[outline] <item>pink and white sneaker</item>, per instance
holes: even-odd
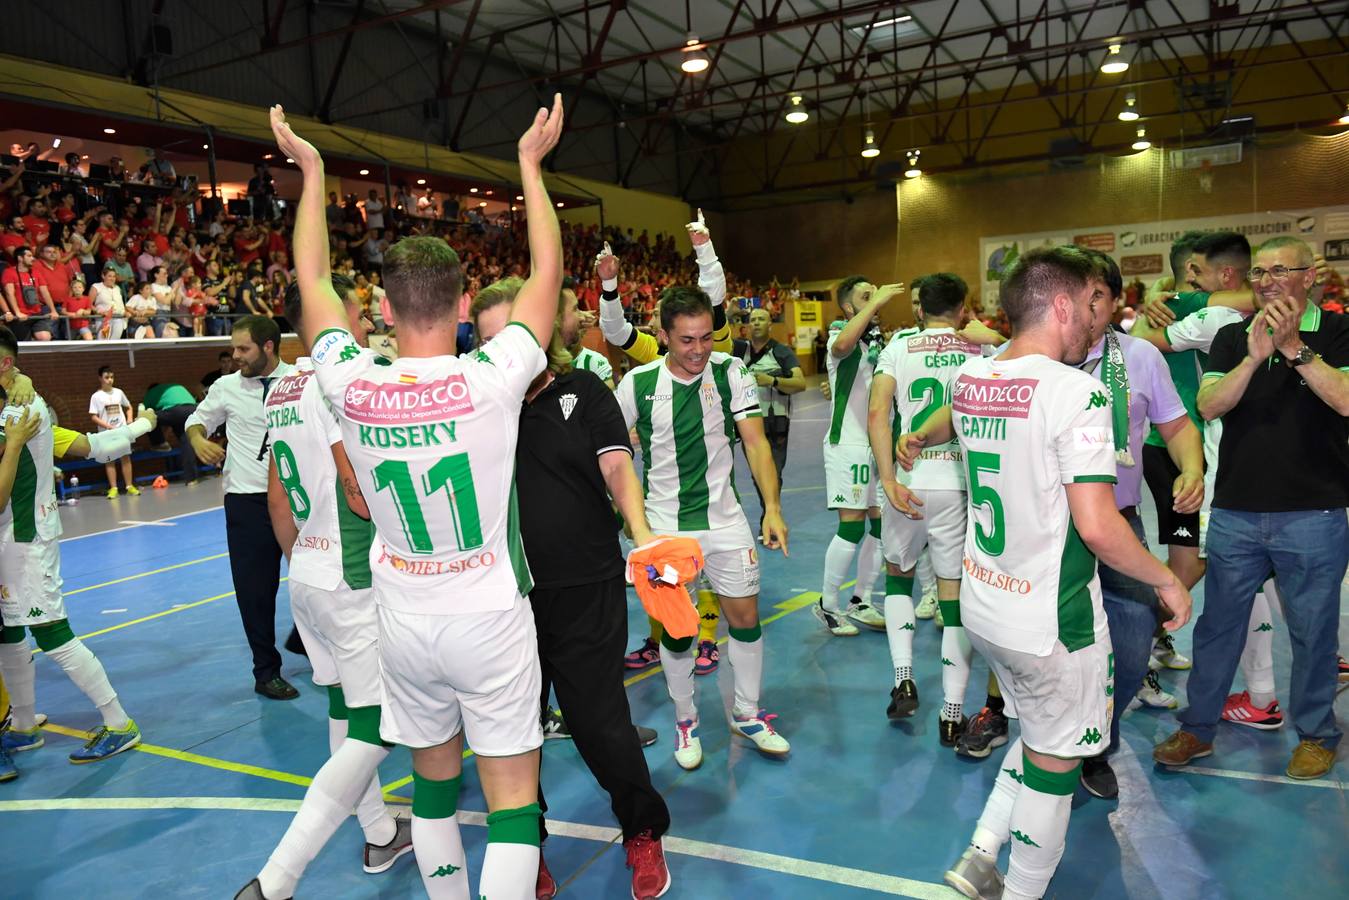
[[[765,715],[764,710],[759,710],[756,714],[748,716],[733,714],[730,724],[732,732],[753,742],[758,750],[763,754],[774,757],[785,757],[790,751],[790,746],[786,739],[775,731],[772,720],[777,718],[776,714]]]

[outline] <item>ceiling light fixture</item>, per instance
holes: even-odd
[[[202,147],[203,150],[209,150],[209,144],[203,144]]]
[[[270,160],[273,158],[273,154],[269,153],[265,153],[262,158],[265,160]]]
[[[111,127],[107,127],[103,128],[103,133],[111,135],[116,134],[116,129]]]
[[[804,105],[804,100],[801,94],[796,94],[791,97],[791,106],[784,119],[790,124],[797,125],[807,122],[809,118],[809,114]]]
[[[426,179],[424,178],[419,178],[416,183],[420,186],[424,186],[426,183]]]
[[[293,158],[287,157],[285,161],[289,164],[294,164],[294,161],[295,162]]]
[[[1118,114],[1119,120],[1128,122],[1138,120],[1141,116],[1137,109],[1137,102],[1135,94],[1131,92],[1126,95],[1124,108],[1122,108]]]
[[[518,201],[523,201],[524,199],[523,195],[516,195],[515,199]]]
[[[491,196],[493,195],[493,191],[491,190],[486,190],[484,193],[485,196]]]
[[[907,158],[908,166],[904,173],[905,177],[911,179],[920,177],[922,173],[919,167],[919,159],[922,152],[916,148],[908,151]]]
[[[476,187],[471,187],[469,190],[470,193],[474,194],[478,193],[479,189]]]
[[[1101,72],[1105,74],[1121,74],[1129,69],[1129,62],[1122,57],[1122,45],[1118,43],[1113,43],[1109,45],[1107,54],[1100,68]]]
[[[557,207],[561,208],[565,205],[563,201],[558,201],[556,204]]]
[[[1132,145],[1132,149],[1136,151],[1142,151],[1151,148],[1151,142],[1147,139],[1145,127],[1141,126],[1137,128],[1135,141]]]
[[[1349,125],[1349,104],[1346,104],[1346,108],[1345,113],[1340,116],[1337,122],[1342,125]]]
[[[876,157],[880,154],[880,150],[876,143],[873,130],[869,127],[866,128],[864,139],[864,146],[861,152],[861,156],[868,159]]]
[[[369,170],[364,168],[359,170],[359,174],[363,176],[365,176],[369,175]]]
[[[689,33],[686,44],[681,53],[680,69],[687,74],[698,74],[707,70],[710,66],[710,59],[705,51],[705,46],[696,34]]]
[[[480,201],[478,205],[480,208],[485,207],[487,206],[487,202],[485,201]]]

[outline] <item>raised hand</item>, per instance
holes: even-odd
[[[869,299],[875,302],[879,305],[883,305],[895,297],[905,293],[906,287],[902,281],[898,283],[888,284],[879,286]]]
[[[318,151],[312,144],[296,135],[286,120],[283,108],[278,104],[270,108],[269,115],[272,130],[279,148],[286,156],[295,160],[297,166],[303,170],[309,167],[321,164],[322,160]]]
[[[711,241],[709,229],[707,227],[703,211],[698,207],[696,220],[687,224],[686,227],[689,233],[691,241],[694,246],[698,246],[709,243]]]
[[[614,255],[609,243],[605,242],[601,251],[596,257],[596,271],[602,280],[609,281],[617,279],[619,274],[619,259]]]
[[[530,127],[519,139],[517,147],[519,157],[521,161],[537,167],[560,140],[564,119],[561,93],[555,93],[551,111],[543,108],[539,109]]]

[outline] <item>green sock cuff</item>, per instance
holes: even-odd
[[[348,720],[348,710],[346,706],[343,692],[340,685],[327,686],[328,704],[328,719],[343,721]]]
[[[1071,771],[1059,773],[1047,771],[1036,766],[1023,749],[1024,787],[1041,793],[1059,796],[1070,796],[1074,793],[1079,780],[1081,765],[1080,761]]]
[[[853,544],[857,544],[861,542],[865,532],[866,524],[864,520],[859,520],[855,521],[840,521],[837,530],[837,536]]]
[[[879,518],[873,518],[868,520],[868,531],[871,536],[878,539],[882,538],[882,520]]]
[[[487,818],[488,843],[507,843],[539,846],[540,840],[538,820],[541,814],[540,806],[536,802],[520,808],[500,810],[490,813]]]
[[[394,746],[381,740],[380,729],[381,706],[376,705],[372,706],[347,708],[348,726],[347,737],[366,743],[373,746],[386,748]]]
[[[21,626],[11,626],[5,625],[0,627],[0,643],[7,644],[17,644],[24,641],[26,634],[25,629]]]
[[[885,580],[885,592],[886,596],[913,596],[914,578],[910,576],[911,577],[892,575],[887,572]]]
[[[728,627],[728,632],[730,637],[735,640],[744,643],[751,643],[760,639],[762,634],[762,627],[757,621],[754,625],[748,628],[742,628]]]
[[[660,638],[660,643],[669,650],[677,653],[686,651],[691,647],[694,637],[692,636],[677,639],[670,637],[668,633],[663,632]]]
[[[67,619],[63,619],[50,623],[37,626],[31,626],[30,630],[38,646],[45,652],[50,652],[74,640],[75,637]]]
[[[462,775],[446,780],[433,780],[422,776],[413,771],[414,792],[412,810],[414,817],[426,819],[440,819],[449,818],[455,815],[462,782]]]
[[[949,627],[961,627],[960,608],[959,599],[947,601],[945,600],[939,600],[939,604],[944,626]]]

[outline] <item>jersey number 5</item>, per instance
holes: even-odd
[[[980,473],[996,474],[1000,472],[1000,457],[997,453],[967,451],[965,455],[968,467],[969,501],[972,507],[985,506],[989,509],[992,519],[992,529],[986,532],[981,522],[975,522],[975,540],[978,547],[991,556],[1000,556],[1005,548],[1005,520],[1003,504],[999,494],[993,487],[980,483]]]
[[[478,505],[467,452],[439,458],[415,484],[407,461],[385,460],[373,469],[376,491],[390,491],[408,546],[414,554],[429,555],[436,550],[422,505],[422,499],[429,500],[442,489],[447,489],[450,512],[458,550],[464,551],[482,546],[483,539]]]

